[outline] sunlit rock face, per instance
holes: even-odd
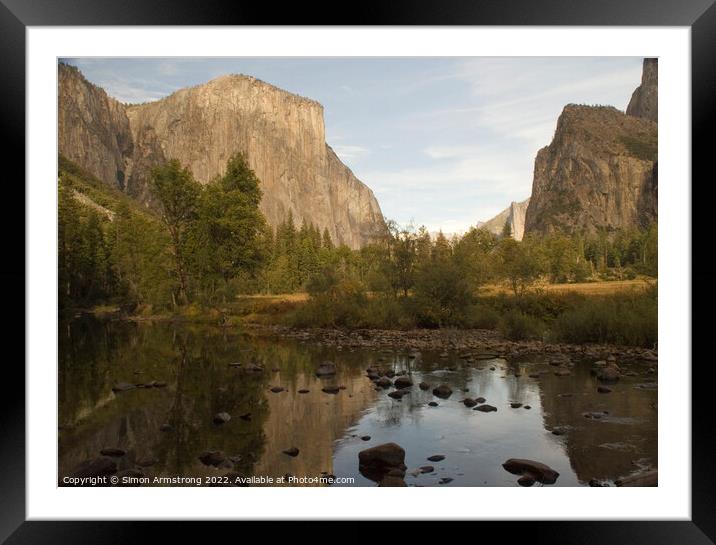
[[[538,152],[535,162],[532,193],[525,219],[525,234],[560,232],[568,233],[587,232],[645,226],[657,219],[657,124],[652,121],[628,115],[612,107],[567,105],[560,116],[552,143]]]
[[[644,118],[656,122],[658,121],[658,59],[652,58],[646,58],[643,62],[643,68],[641,84],[634,92],[625,112],[629,115]]]
[[[509,223],[511,236],[516,240],[522,240],[524,233],[524,227],[526,211],[529,204],[529,198],[521,202],[512,202],[510,206],[491,219],[478,225],[483,228],[497,235],[501,235],[504,231],[505,224]]]
[[[285,220],[290,211],[298,225],[304,220],[328,231],[334,241],[357,249],[385,231],[385,226],[380,208],[371,190],[353,175],[326,143],[323,108],[318,102],[289,93],[249,76],[235,75],[223,76],[199,86],[182,89],[159,101],[135,105],[124,105],[107,96],[103,90],[87,82],[76,68],[59,65],[60,152],[108,184],[116,185],[144,202],[151,200],[147,185],[150,168],[168,159],[176,159],[191,169],[198,182],[207,183],[223,173],[227,161],[235,152],[242,152],[261,181],[263,195],[261,209],[270,224],[274,226]]]

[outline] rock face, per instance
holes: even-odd
[[[124,105],[111,97],[102,89],[88,82],[77,68],[60,63],[58,82],[58,133],[59,151],[67,158],[80,165],[102,181],[125,190],[126,186],[128,165],[131,165],[133,152],[133,139]]]
[[[627,115],[648,119],[658,123],[658,59],[654,58],[646,58],[643,62],[643,68],[641,84],[633,93],[626,110]]]
[[[530,199],[520,202],[512,202],[510,206],[491,219],[483,223],[478,224],[478,226],[498,235],[502,234],[506,223],[509,222],[512,238],[519,241],[522,240],[524,234],[525,218]]]
[[[135,105],[123,105],[86,80],[76,68],[61,64],[59,68],[59,152],[110,185],[116,186],[146,203],[150,201],[147,185],[149,169],[167,159],[177,159],[191,170],[198,181],[205,183],[222,174],[230,155],[241,151],[260,180],[263,197],[260,208],[273,227],[285,220],[290,211],[298,225],[304,220],[328,231],[335,243],[358,249],[375,236],[384,233],[385,226],[380,208],[371,190],[355,177],[326,143],[322,106],[317,102],[289,93],[249,76],[235,75],[223,76],[199,86],[182,89],[159,101]]]
[[[525,234],[560,232],[571,234],[577,232],[594,232],[600,229],[610,230],[647,225],[657,218],[657,124],[652,121],[628,115],[612,107],[567,105],[559,118],[552,143],[538,152],[535,162],[532,192],[525,219]]]

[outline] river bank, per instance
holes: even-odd
[[[277,337],[335,347],[341,349],[373,348],[409,351],[462,351],[466,360],[474,355],[464,351],[494,354],[497,358],[508,359],[536,354],[545,355],[554,354],[556,358],[567,356],[581,359],[594,358],[598,360],[613,358],[620,359],[641,360],[658,364],[658,354],[656,350],[634,347],[603,344],[579,344],[549,343],[541,341],[511,341],[504,338],[496,330],[473,329],[469,330],[451,329],[378,330],[368,329],[351,330],[316,328],[295,328],[277,325],[266,325],[249,323],[244,326],[249,334],[261,337]]]

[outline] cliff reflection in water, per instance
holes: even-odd
[[[115,458],[119,470],[140,468],[146,476],[215,476],[229,472],[245,476],[279,476],[318,477],[323,473],[355,478],[355,486],[376,486],[358,472],[358,451],[381,443],[395,442],[405,448],[408,486],[516,486],[516,479],[501,467],[507,458],[533,458],[560,472],[556,486],[583,486],[591,479],[611,481],[657,463],[656,377],[646,364],[619,362],[627,372],[609,394],[596,393],[596,380],[589,374],[590,362],[576,362],[569,376],[554,376],[555,368],[535,357],[518,361],[465,359],[456,354],[420,353],[381,349],[351,351],[319,344],[244,336],[233,329],[82,319],[61,326],[59,373],[59,477],[71,474],[82,462],[98,457],[103,448],[120,448],[127,454]],[[409,373],[414,385],[401,402],[386,396],[390,390],[377,391],[365,375],[365,368],[375,365]],[[449,399],[438,399],[416,386],[420,382],[449,385],[454,392]],[[475,412],[461,402],[466,397],[483,397],[499,411],[490,413]],[[223,452],[227,462],[220,468],[204,465],[198,456],[209,450]],[[446,456],[431,473],[418,475],[414,470],[436,453]],[[315,368],[325,360],[336,362],[337,375],[317,379]],[[154,385],[115,393],[112,388],[123,383]],[[232,417],[226,424],[213,424],[216,413],[228,413]],[[321,391],[324,386],[341,386],[335,395]],[[295,458],[282,452],[293,446],[300,451]],[[597,420],[582,415],[608,411]],[[264,366],[262,371],[247,370],[253,364]],[[270,388],[284,388],[275,394]]]
[[[228,456],[239,474],[279,476],[286,474],[313,476],[331,472],[333,442],[343,436],[345,430],[376,397],[371,384],[362,377],[363,361],[353,354],[330,353],[324,349],[253,340],[215,328],[172,327],[166,324],[140,324],[79,320],[61,329],[59,379],[60,475],[70,474],[82,461],[98,456],[103,447],[120,448],[128,453],[117,461],[121,470],[156,459],[156,463],[143,470],[146,475],[217,475],[216,469],[203,465],[197,456],[205,450],[220,450]],[[340,363],[337,376],[318,380],[314,374],[316,363],[328,358]],[[119,383],[149,383],[155,381],[168,384],[164,387],[139,388],[113,394],[112,387]],[[264,372],[252,372],[228,365],[237,362],[262,364]],[[320,390],[324,384],[346,386],[338,395],[327,395]],[[227,424],[214,425],[211,418],[221,411],[232,416]],[[296,446],[301,453],[293,459],[281,451]],[[286,391],[273,394],[268,388],[281,385]],[[308,389],[310,393],[298,394],[300,389]]]

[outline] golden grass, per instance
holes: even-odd
[[[589,295],[603,295],[632,290],[642,290],[647,288],[655,280],[637,279],[627,280],[604,281],[581,283],[555,284],[540,284],[534,287],[547,292],[567,293],[574,292]],[[512,293],[511,288],[506,285],[490,285],[484,287],[480,293],[484,295],[495,295],[499,293]]]

